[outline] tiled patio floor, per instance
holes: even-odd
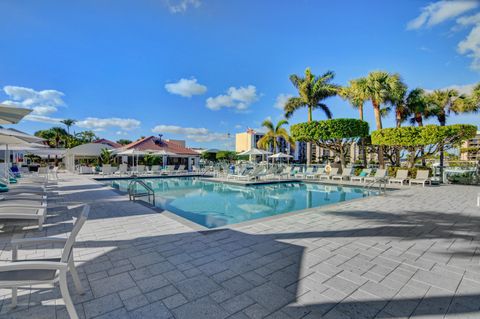
[[[10,240],[13,236],[63,235],[71,227],[65,221],[79,213],[78,204],[87,203],[93,205],[90,217],[79,236],[75,255],[83,285],[87,292],[81,297],[70,284],[71,294],[81,318],[361,318],[480,318],[480,208],[475,205],[480,188],[463,186],[419,187],[392,192],[385,196],[369,198],[296,214],[231,227],[225,230],[198,232],[183,223],[136,203],[85,177],[60,175],[59,190],[52,195],[53,207],[43,232],[36,231],[34,227],[27,233],[19,228],[6,227],[0,235],[1,261],[11,259]],[[10,291],[0,290],[0,318],[65,318],[66,314],[58,288],[21,291],[18,309],[10,309]],[[54,249],[38,247],[22,251],[20,257],[47,256],[58,252]]]

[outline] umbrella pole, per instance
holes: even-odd
[[[4,176],[7,184],[9,184],[10,183],[7,172],[8,172],[7,167],[8,163],[7,159],[8,153],[8,144],[6,144],[5,148],[5,152],[4,169]]]

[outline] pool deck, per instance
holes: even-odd
[[[80,318],[236,318],[444,318],[480,318],[480,207],[476,206],[479,187],[466,186],[408,187],[380,196],[361,199],[231,226],[222,230],[198,231],[169,214],[156,211],[128,199],[87,176],[60,174],[59,186],[51,195],[52,208],[43,232],[32,226],[27,230],[8,224],[0,232],[1,261],[11,260],[11,237],[62,236],[72,228],[65,222],[78,214],[82,203],[92,205],[90,217],[79,235],[75,252],[75,259],[86,294],[78,295],[70,281],[70,291]],[[0,318],[67,318],[58,288],[19,290],[19,307],[10,309],[10,290],[0,290]],[[20,251],[19,257],[36,258],[56,255],[58,250],[43,246]]]

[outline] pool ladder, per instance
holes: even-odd
[[[134,179],[129,183],[128,188],[129,201],[134,201],[139,197],[148,197],[148,202],[154,206],[155,206],[155,191],[148,185],[143,181],[142,180]],[[142,186],[145,190],[145,192],[137,192],[137,185],[138,185]]]
[[[378,184],[378,188],[379,194],[386,194],[387,181],[389,181],[385,178],[379,178],[369,183],[365,186],[365,190],[368,191],[375,187],[376,184]]]

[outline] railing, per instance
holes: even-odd
[[[135,201],[137,197],[147,197],[148,195],[148,202],[155,206],[155,191],[148,185],[142,180],[134,179],[129,183],[128,188],[129,200],[134,201]],[[142,186],[145,190],[145,192],[137,192],[137,185],[138,185]]]
[[[378,184],[378,188],[379,194],[386,194],[386,188],[388,180],[387,178],[379,178],[369,183],[365,186],[365,190],[368,191],[375,187],[376,184]],[[383,188],[382,186],[383,184]]]

